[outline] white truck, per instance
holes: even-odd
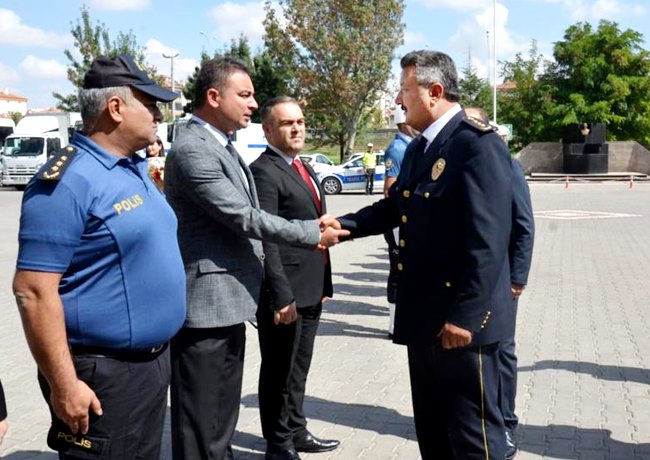
[[[31,178],[47,160],[50,156],[68,144],[75,129],[81,129],[81,117],[79,112],[63,113],[49,113],[28,114],[18,122],[13,133],[5,139],[2,160],[2,175],[0,179],[3,186],[15,186],[19,188],[24,188]]]

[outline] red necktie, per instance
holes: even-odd
[[[318,208],[320,214],[321,211],[321,202],[319,196],[313,183],[311,177],[299,158],[296,156],[291,164],[293,168],[297,171],[304,181],[310,190],[313,196],[314,200]]]

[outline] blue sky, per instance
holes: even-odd
[[[92,20],[105,23],[113,38],[120,31],[132,30],[141,44],[147,47],[149,62],[158,67],[160,73],[169,75],[170,61],[162,58],[161,53],[181,53],[175,60],[175,77],[182,78],[192,71],[203,49],[220,48],[242,32],[248,36],[254,48],[261,45],[263,10],[264,1],[164,0],[0,0],[0,90],[29,98],[28,108],[41,108],[54,105],[53,91],[68,93],[73,90],[65,77],[67,62],[62,50],[74,49],[70,33],[71,23],[76,22],[82,3],[89,5]],[[532,40],[537,40],[540,51],[550,57],[553,43],[561,40],[567,27],[579,21],[586,21],[595,25],[601,18],[616,21],[621,29],[633,29],[643,34],[646,49],[650,49],[650,3],[646,0],[497,0],[496,7],[497,58],[504,61],[518,52],[528,52]],[[469,51],[481,77],[491,75],[488,64],[494,55],[491,49],[488,55],[488,37],[491,48],[493,34],[493,0],[405,0],[405,44],[396,51],[398,56],[414,49],[426,48],[444,51],[454,58],[459,68],[466,66]],[[398,63],[394,62],[394,67],[398,73]]]

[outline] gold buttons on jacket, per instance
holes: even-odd
[[[403,267],[404,268],[402,263],[398,263],[397,266],[398,271],[403,271]]]
[[[404,248],[406,244],[405,241],[406,240],[401,239],[399,242],[399,246],[402,248]]]
[[[408,221],[408,217],[406,215],[402,215],[401,219],[402,223],[406,224]]]
[[[425,192],[424,194],[424,198],[427,199],[430,197],[430,192]]]
[[[404,190],[403,193],[403,197],[405,198],[409,198],[410,196],[410,191],[408,190]]]
[[[451,282],[448,281],[444,283],[445,287],[450,288],[451,286]]]

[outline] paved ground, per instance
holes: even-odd
[[[599,184],[573,184],[566,190],[563,183],[531,185],[537,218],[538,233],[530,285],[521,301],[517,337],[519,344],[519,392],[517,401],[521,422],[519,437],[522,450],[518,459],[650,459],[650,307],[650,184],[638,183],[630,190],[626,182]],[[387,257],[381,237],[375,237],[348,243],[333,249],[336,298],[325,307],[308,387],[307,412],[311,418],[310,427],[317,435],[342,439],[341,449],[329,454],[304,455],[305,459],[415,459],[419,458],[413,428],[405,349],[386,340],[387,314],[384,285],[387,272]],[[7,391],[11,427],[0,454],[9,459],[56,459],[46,446],[47,414],[35,382],[35,367],[25,344],[10,288],[16,252],[16,237],[20,192],[0,189],[0,293],[0,375]],[[249,327],[242,407],[235,444],[238,459],[263,459],[264,444],[260,433],[256,391],[259,357],[255,332]],[[329,203],[333,214],[353,210],[378,198],[361,195],[330,196]],[[163,459],[169,459],[169,430],[167,426]],[[585,211],[589,213],[554,212],[562,210]],[[596,213],[621,213],[613,216]]]

